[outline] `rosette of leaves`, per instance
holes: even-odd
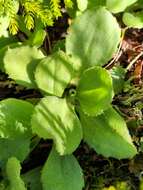
[[[28,55],[28,59],[17,62],[15,60],[15,72],[9,61],[14,60],[12,52],[16,49],[7,50],[4,60],[5,69],[9,76],[17,82],[21,81],[21,84],[27,86],[27,81],[33,88],[38,87],[44,97],[35,106],[31,121],[32,133],[38,135],[40,138],[53,140],[53,148],[42,170],[42,174],[41,178],[42,184],[44,190],[64,190],[62,189],[70,190],[72,189],[81,190],[84,184],[81,169],[75,158],[72,154],[79,145],[82,139],[85,141],[99,153],[107,157],[114,157],[119,159],[124,158],[132,158],[137,152],[130,135],[124,120],[112,106],[112,101],[114,94],[112,78],[110,72],[103,67],[114,55],[120,42],[120,28],[114,16],[103,7],[86,10],[81,16],[75,19],[69,29],[69,33],[66,39],[66,52],[59,51],[38,60],[35,66],[28,72],[29,60],[34,59],[29,52],[24,50],[30,47],[17,47],[16,52],[22,53],[23,57]],[[16,68],[22,68],[24,75],[18,75]]]

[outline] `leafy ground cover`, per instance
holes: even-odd
[[[123,1],[111,0],[101,1],[74,1],[66,0],[62,2],[54,0],[48,2],[44,1],[14,0],[1,1],[0,62],[0,133],[0,189],[5,190],[72,190],[122,190],[143,189],[142,172],[143,168],[142,153],[143,149],[142,128],[143,121],[142,116],[142,49],[143,22],[142,17],[142,0]]]

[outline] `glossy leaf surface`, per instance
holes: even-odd
[[[53,139],[55,143],[57,151],[62,155],[67,154],[71,154],[78,146],[82,138],[82,131],[81,127],[80,122],[77,117],[74,110],[71,106],[67,104],[66,99],[63,99],[52,96],[48,96],[44,98],[43,98],[35,108],[35,110],[32,119],[32,125],[33,133],[35,133],[40,137],[44,138],[45,139]]]
[[[85,71],[81,77],[77,90],[77,97],[80,103],[80,105],[82,109],[86,114],[94,116],[97,115],[101,114],[106,108],[107,110],[109,106],[112,101],[113,94],[112,79],[108,71],[105,69],[98,67],[94,67]]]

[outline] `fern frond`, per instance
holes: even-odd
[[[30,30],[34,28],[34,18],[36,17],[41,19],[41,21],[44,25],[45,26],[52,26],[53,24],[53,16],[50,10],[41,3],[38,1],[36,1],[24,0],[23,4],[22,4],[24,8],[24,15],[25,19],[26,27]]]
[[[18,32],[19,26],[18,21],[16,17],[13,17],[10,19],[9,30],[12,35],[16,35]]]
[[[72,8],[73,6],[73,4],[72,0],[64,0],[64,1],[66,8]]]
[[[25,25],[26,23],[26,27],[29,31],[30,30],[34,28],[34,15],[30,12],[29,12],[25,15],[24,19]]]
[[[57,18],[61,16],[61,11],[60,0],[51,0],[50,3],[50,7],[55,18]]]
[[[44,9],[38,12],[37,13],[37,17],[41,19],[41,21],[44,25],[45,26],[53,26],[53,16],[51,11],[47,9]]]

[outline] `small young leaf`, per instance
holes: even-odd
[[[26,190],[26,189],[25,185],[20,176],[20,172],[21,168],[19,160],[18,161],[15,157],[11,157],[10,159],[9,157],[6,167],[6,171],[10,184],[8,188],[8,190]]]
[[[43,168],[42,173],[42,178],[41,178],[43,186],[43,190],[82,190],[82,189],[84,185],[84,181],[82,171],[77,161],[73,155],[63,156],[59,156],[57,152],[53,149],[50,154]]]
[[[115,94],[117,94],[121,92],[124,86],[124,81],[125,73],[125,69],[120,66],[116,67],[113,67],[112,71],[111,69],[111,74],[113,82],[113,86]]]
[[[73,22],[73,23],[69,29],[69,34],[66,39],[66,50],[67,54],[72,56],[74,62],[80,61],[80,68],[75,65],[75,69],[80,70],[82,66],[84,68],[83,69],[91,66],[98,65],[104,65],[110,60],[117,49],[117,47],[120,41],[120,28],[116,20],[111,13],[104,8],[102,7],[98,8],[90,9],[86,11],[80,16],[77,17]]]
[[[133,13],[125,12],[123,16],[123,21],[126,26],[140,29],[143,28],[143,11],[140,11],[138,12]]]
[[[14,79],[17,83],[25,86],[31,88],[35,88],[34,77],[34,71],[38,61],[40,61],[38,60],[44,57],[44,56],[41,51],[36,48],[37,47],[33,47],[21,45],[14,48],[9,48],[6,53],[4,59],[4,65],[6,72],[9,76],[10,78]]]
[[[124,11],[125,9],[136,2],[138,0],[107,0],[106,3],[107,7],[111,12],[116,13]]]
[[[64,91],[71,79],[73,73],[73,69],[72,64],[69,57],[63,52],[61,51],[59,51],[47,57],[41,61],[38,65],[36,69],[35,76],[36,82],[39,88],[44,92],[49,94],[49,93],[60,97],[62,96]]]
[[[9,157],[13,156],[17,157],[22,162],[29,151],[30,141],[31,136],[32,138],[32,133],[30,124],[31,116],[33,112],[34,106],[26,101],[9,98],[11,99],[6,99],[0,102],[0,153],[1,151],[0,159],[0,163],[2,164],[6,162]]]
[[[96,66],[85,71],[81,77],[80,82],[79,80],[79,85],[77,89],[77,97],[80,103],[80,105],[82,109],[86,114],[94,116],[97,115],[101,114],[102,112],[110,106],[110,104],[112,101],[113,94],[112,79],[110,75],[107,70],[100,67]]]
[[[82,11],[86,10],[88,5],[88,0],[77,0],[77,5],[79,10]]]
[[[44,40],[46,36],[46,34],[45,30],[41,29],[37,29],[39,30],[34,31],[34,34],[33,32],[29,39],[26,43],[26,44],[30,44],[29,45],[38,47],[42,46]]]
[[[100,154],[104,155],[106,157],[112,157],[120,159],[127,158],[132,158],[137,152],[135,147],[132,142],[132,140],[130,136],[125,122],[117,112],[111,107],[110,108],[103,113],[103,114],[96,117],[90,117],[86,116],[83,112],[81,114],[80,112],[81,122],[83,127],[84,135],[84,140]]]
[[[73,152],[78,146],[82,138],[82,131],[81,127],[80,122],[77,117],[72,106],[67,104],[66,99],[63,99],[52,96],[47,96],[40,101],[35,108],[35,111],[32,118],[32,125],[33,133],[35,133],[39,136],[45,139],[53,139],[55,143],[57,151],[61,154],[59,155],[69,154]]]

